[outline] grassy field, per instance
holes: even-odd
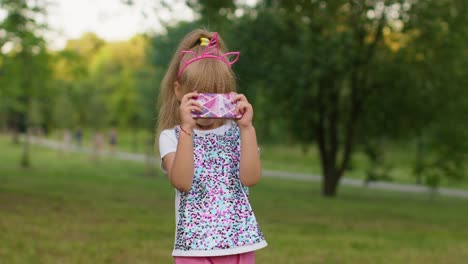
[[[264,169],[321,175],[320,160],[318,155],[317,148],[312,145],[308,148],[308,151],[304,153],[300,145],[289,144],[287,145],[264,145],[260,146],[262,153],[262,161]],[[414,150],[411,146],[405,145],[396,146],[394,145],[385,146],[385,159],[386,165],[389,169],[389,174],[394,182],[400,183],[415,184],[417,179],[413,176]],[[119,131],[118,136],[118,150],[120,151],[144,153],[152,150],[153,146],[153,141],[149,142],[150,145],[145,145],[145,140],[148,141],[154,136],[145,131],[137,131],[137,133],[130,131]],[[345,176],[350,178],[361,179],[365,179],[370,163],[368,159],[364,154],[358,151],[353,157],[351,162],[352,168],[346,172]],[[446,178],[442,178],[440,184],[441,187],[468,189],[468,179],[457,181],[450,180]],[[84,133],[84,145],[88,147],[92,147],[92,141],[93,131],[87,129]],[[50,138],[60,141],[62,140],[61,131],[55,131]],[[103,129],[101,132],[107,137],[110,129]],[[465,175],[468,175],[468,163],[465,167]]]
[[[165,177],[160,173],[152,177],[145,177],[143,164],[102,158],[96,164],[87,155],[66,153],[44,149],[36,146],[32,148],[32,168],[22,169],[17,166],[20,154],[20,147],[12,145],[6,137],[0,137],[0,263],[172,263],[171,252],[174,233],[174,192]],[[427,195],[407,194],[377,191],[342,186],[337,199],[324,199],[319,196],[319,186],[315,183],[264,178],[260,184],[251,190],[251,202],[270,246],[257,252],[257,264],[332,263],[465,263],[468,258],[468,200],[440,197],[431,200]]]

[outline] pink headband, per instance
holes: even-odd
[[[228,52],[222,55],[220,55],[218,44],[218,34],[214,33],[205,49],[204,49],[200,55],[199,55],[193,51],[189,50],[185,50],[181,51],[180,57],[183,64],[178,73],[177,77],[179,78],[183,71],[192,63],[198,60],[208,58],[212,58],[220,60],[224,62],[229,66],[233,64],[239,59],[240,53],[239,51],[233,52]],[[187,54],[192,54],[194,57],[187,61],[183,58]],[[235,56],[234,60],[230,61],[228,57],[232,55],[236,55]],[[204,44],[203,40],[200,45]]]

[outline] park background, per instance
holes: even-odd
[[[247,95],[255,110],[254,122],[259,140],[265,177],[251,191],[251,202],[270,246],[257,253],[257,263],[465,263],[468,259],[468,183],[467,178],[468,124],[468,27],[467,2],[463,0],[420,1],[416,0],[246,1],[144,1],[114,1],[126,8],[137,10],[140,17],[156,19],[159,29],[136,34],[126,40],[108,41],[91,31],[69,40],[60,48],[52,47],[50,34],[55,30],[46,22],[53,1],[0,0],[0,263],[170,263],[174,229],[174,191],[160,169],[154,144],[159,84],[180,39],[196,27],[219,32],[231,50],[240,50],[241,58],[233,67],[238,79],[239,91]],[[116,146],[107,143],[112,132],[118,137]],[[182,5],[188,12],[186,17],[179,12]]]

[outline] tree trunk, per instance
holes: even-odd
[[[416,159],[416,165],[415,163],[416,170],[415,168],[416,174],[416,184],[421,184],[423,183],[422,178],[422,173],[424,166],[424,145],[421,134],[419,135],[417,139]]]
[[[16,145],[19,145],[20,143],[19,137],[20,131],[20,119],[19,114],[15,113],[14,113],[11,127],[12,137],[12,143]]]
[[[336,195],[339,181],[348,165],[351,157],[354,143],[354,134],[358,117],[360,110],[360,103],[356,98],[356,90],[354,86],[352,90],[350,110],[347,114],[347,120],[340,116],[339,109],[340,104],[339,93],[342,83],[331,78],[321,83],[319,90],[319,118],[316,127],[316,131],[323,175],[322,195],[325,197],[335,197]]]
[[[382,39],[382,33],[386,20],[385,9],[374,30],[368,31],[365,24],[361,23],[362,14],[364,10],[358,1],[350,1],[353,14],[349,23],[355,38],[349,47],[355,49],[350,70],[344,73],[337,68],[334,73],[333,67],[317,81],[318,89],[317,97],[318,117],[314,124],[320,156],[323,176],[322,193],[323,197],[335,197],[340,179],[344,174],[350,163],[353,152],[358,119],[363,111],[365,100],[374,89],[368,82],[369,78],[367,68],[375,53],[376,48]],[[367,39],[371,33],[374,37],[370,44]],[[348,90],[343,88],[351,88],[350,95]],[[383,1],[384,8],[387,6]]]
[[[326,174],[324,173],[322,185],[322,195],[325,197],[335,197],[337,193],[337,189],[339,180],[341,175],[338,175],[336,171],[332,170],[331,171],[327,171]]]
[[[29,147],[29,139],[30,137],[28,131],[26,131],[23,143],[23,149],[20,165],[22,168],[26,168],[30,167]]]
[[[19,134],[18,127],[17,128],[16,126],[12,128],[12,143],[16,145],[19,145],[20,142],[19,138]]]

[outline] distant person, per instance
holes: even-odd
[[[239,120],[225,119],[194,119],[191,112],[201,112],[201,105],[194,100],[199,92],[220,93],[235,93],[235,76],[230,66],[237,60],[239,52],[226,53],[224,44],[218,34],[201,30],[195,30],[183,38],[164,78],[161,86],[159,122],[158,126],[160,155],[162,159],[161,165],[176,190],[176,233],[173,254],[176,264],[195,263],[222,263],[251,264],[255,262],[255,251],[268,245],[260,229],[250,204],[248,187],[255,185],[261,178],[261,165],[255,130],[252,122],[254,109],[243,94],[235,94],[232,102],[239,103],[235,111],[244,115]],[[228,59],[228,55],[233,55],[233,60]]]
[[[117,132],[115,128],[112,128],[109,134],[109,145],[111,153],[114,153],[116,148],[117,142]]]
[[[103,134],[99,131],[98,130],[95,134],[93,142],[94,156],[94,158],[96,158],[102,153],[104,146],[104,138]]]
[[[77,146],[78,147],[80,148],[82,145],[83,132],[81,128],[77,128],[77,130],[75,132],[75,138]]]

